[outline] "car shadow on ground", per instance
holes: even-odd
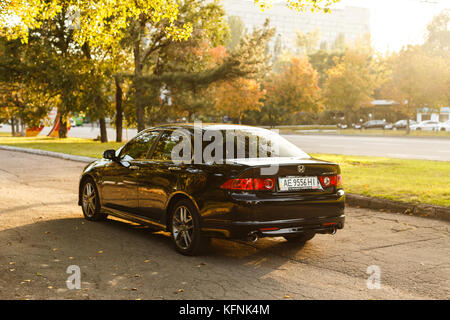
[[[57,298],[83,298],[82,293],[75,293],[65,290],[66,270],[69,265],[80,265],[83,277],[83,287],[91,290],[89,298],[129,298],[131,289],[140,293],[146,298],[198,299],[205,298],[239,298],[241,292],[252,298],[283,298],[282,294],[284,290],[276,280],[266,276],[274,270],[283,270],[282,266],[290,260],[290,253],[273,256],[276,252],[298,252],[303,247],[293,245],[282,240],[277,241],[262,239],[260,247],[238,241],[214,239],[208,249],[201,256],[191,257],[182,256],[175,251],[168,232],[156,232],[147,227],[113,218],[102,222],[92,222],[79,218],[65,218],[39,221],[34,223],[0,231],[0,243],[2,247],[0,266],[3,270],[10,270],[0,274],[0,288],[17,288],[13,297],[14,290],[0,290],[0,298],[55,298],[46,287],[59,288],[60,292]],[[266,292],[254,289],[255,283],[262,285],[272,289]],[[183,292],[192,291],[190,296],[182,296],[177,290],[184,286]],[[203,283],[204,276],[209,283]],[[195,282],[195,286],[187,286]]]

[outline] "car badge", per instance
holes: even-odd
[[[305,166],[303,165],[299,165],[297,168],[299,173],[304,173],[305,171]]]

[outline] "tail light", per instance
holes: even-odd
[[[227,181],[220,187],[221,189],[232,190],[273,190],[275,185],[275,178],[244,178],[242,179],[231,179]]]
[[[319,176],[319,179],[322,185],[322,187],[326,188],[335,186],[336,188],[342,187],[342,176],[340,175],[333,175],[331,176]]]

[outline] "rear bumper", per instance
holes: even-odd
[[[234,202],[232,209],[228,210],[228,214],[223,214],[223,210],[217,215],[212,214],[202,219],[202,231],[206,236],[239,239],[247,238],[251,233],[257,233],[259,237],[277,237],[290,234],[311,233],[333,233],[337,230],[343,228],[345,223],[344,204],[345,200],[345,196],[323,201],[293,201],[257,203],[248,203]]]
[[[335,230],[344,228],[345,220],[345,214],[335,217],[325,217],[304,219],[274,221],[254,222],[232,222],[230,230],[230,238],[245,238],[253,233],[257,233],[259,237],[277,237],[291,234],[310,233],[333,233]]]

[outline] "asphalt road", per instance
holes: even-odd
[[[200,257],[186,257],[176,253],[167,234],[116,219],[98,223],[85,221],[77,204],[77,183],[83,164],[75,162],[15,152],[0,151],[0,299],[348,299],[450,299],[450,224],[429,219],[353,208],[347,208],[347,226],[335,235],[319,235],[303,247],[289,244],[281,238],[263,239],[254,244],[222,240],[214,240],[208,252]],[[78,265],[81,270],[81,289],[69,290],[66,285],[68,265]],[[366,282],[368,277],[367,268],[373,265],[380,267],[381,289],[368,289]]]
[[[450,161],[450,139],[405,137],[379,137],[357,136],[329,135],[283,135],[289,140],[304,150],[309,153],[323,153],[353,155],[374,156],[379,156],[393,158]]]

